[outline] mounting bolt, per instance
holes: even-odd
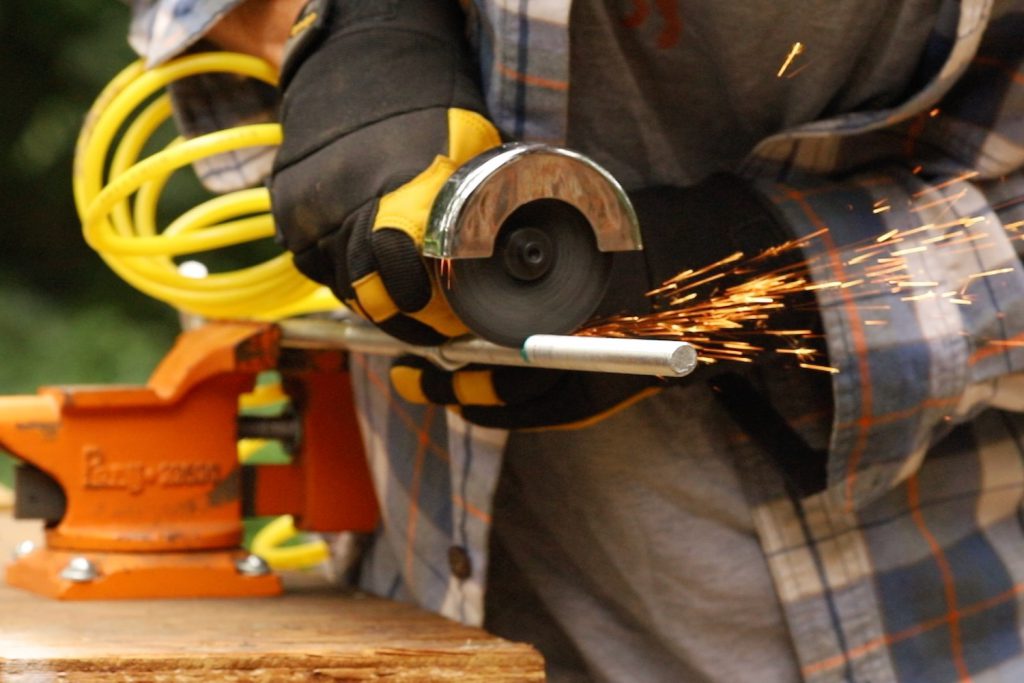
[[[235,566],[237,571],[244,576],[256,577],[271,574],[271,569],[267,562],[259,556],[254,554],[250,554],[235,561]]]
[[[26,539],[18,543],[12,551],[12,559],[17,560],[28,555],[35,550],[36,546],[34,542]]]
[[[65,580],[78,583],[90,582],[96,579],[99,575],[99,569],[95,564],[86,557],[79,556],[71,559],[61,572],[59,577]]]

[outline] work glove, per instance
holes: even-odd
[[[393,336],[417,345],[433,345],[468,332],[443,299],[436,277],[420,255],[428,214],[437,192],[453,170],[481,152],[501,143],[498,132],[483,115],[484,105],[464,36],[465,17],[453,0],[313,0],[300,13],[286,49],[281,77],[283,142],[277,154],[270,182],[272,209],[280,242],[294,254],[295,266],[308,277],[327,286],[353,310]]]
[[[751,257],[790,239],[769,205],[747,182],[732,174],[717,174],[690,188],[656,187],[631,193],[645,248],[642,252],[616,252],[607,294],[595,317],[644,314],[652,311],[652,299],[644,295],[685,269],[705,267],[740,251]],[[398,359],[391,369],[391,381],[400,395],[411,402],[443,404],[459,412],[470,422],[484,426],[512,429],[575,428],[590,425],[673,383],[693,379],[666,379],[644,376],[474,365],[451,372],[440,369],[422,358],[409,356]],[[771,267],[783,267],[801,257],[795,250],[774,259]],[[717,370],[700,368],[695,372],[707,375]],[[789,320],[787,324],[798,325],[808,321]]]

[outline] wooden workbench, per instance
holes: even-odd
[[[256,599],[77,602],[54,601],[4,586],[0,588],[0,681],[22,683],[52,681],[304,681],[308,680],[469,681],[543,681],[543,661],[530,646],[508,642],[402,604],[356,595],[347,595],[321,587],[294,589],[280,597]]]

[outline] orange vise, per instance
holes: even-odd
[[[293,514],[298,527],[310,531],[371,531],[377,524],[378,510],[364,456],[343,351],[281,347],[281,329],[272,324],[216,322],[182,334],[144,387],[46,387],[33,396],[0,397],[0,446],[22,460],[15,492],[16,516],[46,519],[45,544],[18,555],[6,570],[7,583],[49,596],[68,599],[246,596],[275,594],[281,590],[279,578],[241,548],[243,514]],[[258,373],[276,369],[292,407],[283,417],[239,417],[239,397],[253,389]],[[243,467],[238,460],[238,438],[262,435],[287,441],[292,455],[290,464]]]

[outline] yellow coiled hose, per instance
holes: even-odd
[[[183,57],[148,70],[138,61],[124,70],[104,89],[88,113],[76,146],[74,173],[74,196],[86,241],[120,277],[139,290],[182,311],[212,318],[240,318],[272,320],[299,314],[337,309],[340,305],[328,289],[304,277],[295,268],[290,254],[282,254],[257,265],[198,278],[180,272],[174,258],[269,238],[274,234],[269,195],[265,188],[242,190],[210,199],[188,211],[160,230],[155,215],[160,194],[173,172],[200,159],[238,149],[280,144],[281,132],[277,124],[246,125],[185,140],[177,139],[148,158],[138,160],[147,141],[172,113],[169,96],[165,94],[142,106],[173,81],[202,73],[223,72],[243,75],[274,84],[278,75],[266,62],[246,55],[217,52]],[[123,129],[115,150],[110,149]]]
[[[154,96],[175,80],[203,73],[228,72],[276,84],[277,73],[264,61],[245,55],[218,52],[183,57],[150,70],[138,61],[125,69],[102,91],[88,113],[76,144],[73,181],[74,198],[86,241],[120,277],[139,290],[182,311],[204,317],[273,320],[294,315],[337,309],[341,305],[329,290],[307,279],[295,269],[290,254],[281,254],[265,262],[242,269],[197,278],[181,272],[174,258],[270,238],[274,235],[269,194],[265,188],[243,190],[215,197],[184,213],[160,231],[156,217],[159,198],[172,173],[203,158],[248,147],[278,145],[282,139],[278,124],[248,125],[220,131],[187,140],[176,139],[164,149],[140,161],[139,157],[151,137],[172,114],[169,95]],[[277,570],[314,567],[330,558],[325,541],[314,536],[294,546],[280,545],[299,534],[290,516],[279,517],[255,534],[252,549]],[[257,407],[286,399],[277,384],[262,387],[242,399],[242,407]],[[245,460],[264,443],[246,439],[238,445],[240,458]]]

